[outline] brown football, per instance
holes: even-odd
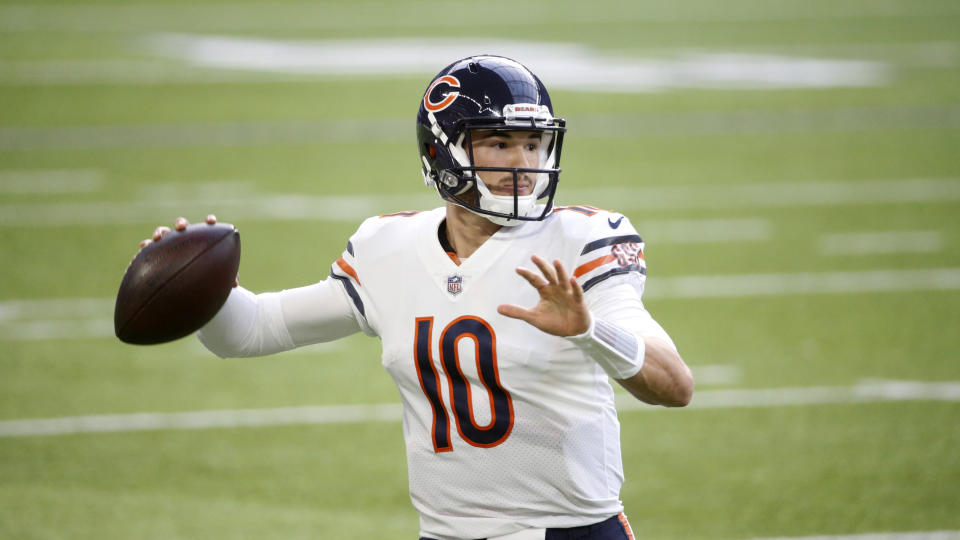
[[[220,223],[212,225],[201,223],[188,226],[184,231],[170,231],[160,240],[150,243],[137,254],[126,270],[118,292],[114,313],[115,332],[118,338],[127,343],[143,345],[169,342],[193,333],[212,319],[226,301],[237,276],[241,253],[239,233],[232,224]]]

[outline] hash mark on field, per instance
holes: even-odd
[[[397,403],[318,406],[259,409],[222,410],[166,413],[141,413],[0,421],[0,437],[46,436],[86,433],[277,426],[282,425],[378,422],[395,422],[401,419],[401,405]],[[897,401],[960,401],[960,382],[929,383],[908,381],[864,381],[850,387],[804,387],[742,390],[709,390],[697,392],[690,407],[694,409],[706,409],[744,407],[764,407]],[[621,396],[616,399],[620,411],[636,410],[651,411],[663,409],[644,404],[631,397]]]

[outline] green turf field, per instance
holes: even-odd
[[[569,126],[558,200],[617,209],[630,217],[647,242],[647,306],[672,335],[699,382],[692,407],[681,410],[638,408],[625,399],[621,416],[626,475],[622,496],[638,539],[733,539],[946,531],[944,538],[960,538],[960,14],[960,2],[893,0],[775,0],[392,2],[125,1],[73,2],[2,0],[0,18],[0,539],[243,538],[416,539],[417,517],[409,501],[396,391],[379,361],[379,343],[363,336],[263,359],[221,360],[191,338],[157,347],[124,346],[112,336],[112,299],[139,240],[180,214],[197,221],[212,211],[243,234],[242,284],[255,292],[298,286],[324,278],[351,233],[366,215],[437,205],[420,179],[413,127],[418,100],[431,76],[465,49],[515,56],[541,75]],[[183,429],[183,419],[248,408],[268,411],[260,426]],[[312,415],[302,422],[282,423],[295,411]],[[133,417],[156,429],[130,431]]]

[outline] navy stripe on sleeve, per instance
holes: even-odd
[[[342,282],[348,295],[349,295],[360,314],[365,317],[365,312],[362,300],[353,285],[347,277],[336,275],[332,270],[329,276]]]
[[[633,271],[637,271],[641,274],[645,275],[645,268],[635,265],[631,265],[624,267],[619,267],[594,277],[585,282],[582,286],[584,293],[594,286],[613,276],[626,274]]]
[[[642,243],[643,241],[639,235],[634,234],[632,235],[627,235],[604,238],[587,243],[581,252],[581,255],[583,255],[600,248],[616,244],[627,243]]]

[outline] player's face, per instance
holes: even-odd
[[[503,131],[487,130],[473,132],[473,151],[474,165],[480,167],[521,168],[539,168],[542,133],[533,131]],[[478,173],[480,177],[494,195],[514,195],[513,173],[502,171],[484,171]],[[523,196],[531,194],[534,188],[535,180],[534,173],[518,173],[517,194]]]

